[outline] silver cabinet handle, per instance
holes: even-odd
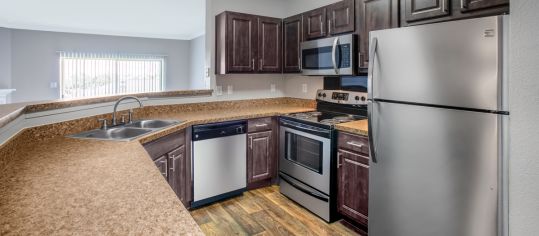
[[[335,37],[333,44],[332,51],[332,63],[336,74],[338,75],[339,73],[337,66],[336,57],[337,46],[339,41],[339,37]]]
[[[267,124],[256,124],[255,127],[266,127],[269,125]]]
[[[354,146],[359,148],[363,148],[364,146],[364,144],[360,144],[352,141],[347,142],[348,145]]]
[[[254,72],[255,68],[255,60],[253,57],[252,62],[252,69]]]
[[[253,147],[253,137],[251,137],[253,136],[249,137],[249,149],[251,149],[252,151]]]
[[[320,19],[321,34],[322,36],[325,35],[324,27],[324,23],[322,19],[322,16]]]
[[[328,19],[328,35],[331,35],[331,19]]]
[[[168,160],[166,159],[161,161],[159,162],[163,164],[165,164],[165,169],[164,167],[165,171],[160,173],[166,178],[168,178]]]
[[[461,8],[466,9],[468,8],[468,1],[466,0],[461,0]]]
[[[169,158],[172,162],[172,168],[169,169],[172,170],[174,173],[175,169],[175,161],[176,157],[177,156],[173,155],[170,157]]]
[[[442,12],[447,12],[447,6],[446,8],[447,1],[446,0],[442,0],[441,7]],[[461,1],[462,3],[462,0]]]

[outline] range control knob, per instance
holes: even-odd
[[[325,98],[326,97],[326,93],[324,93],[321,95]]]
[[[318,97],[322,97],[322,93],[318,93]]]
[[[362,96],[361,99],[361,101],[366,101],[366,97]]]
[[[360,100],[360,97],[359,96],[355,96],[355,100],[358,101]]]

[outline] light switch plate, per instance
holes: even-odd
[[[222,88],[222,86],[216,86],[215,88],[215,92],[216,96],[220,96],[224,94],[221,93],[223,93]]]
[[[231,95],[232,93],[233,95],[233,86],[232,85],[228,85],[227,88],[227,94]]]
[[[275,93],[276,91],[276,85],[275,84],[271,84],[270,87],[271,93]]]
[[[308,89],[307,84],[302,84],[302,91],[303,93],[307,93],[308,91]]]

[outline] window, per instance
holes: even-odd
[[[165,58],[161,56],[137,55],[102,53],[82,53],[60,52],[60,76],[61,98],[78,98],[113,95],[129,93],[158,92],[163,91],[164,87],[164,78]]]

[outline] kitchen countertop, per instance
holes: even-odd
[[[368,136],[368,120],[360,120],[356,121],[338,124],[334,127],[338,130],[350,133],[364,136]]]
[[[21,235],[34,234],[38,235],[57,234],[108,234],[183,235],[187,234],[202,235],[199,228],[157,169],[141,144],[192,125],[230,120],[272,116],[287,113],[311,111],[311,108],[286,104],[262,106],[240,109],[205,110],[151,114],[143,118],[175,119],[185,121],[175,126],[130,142],[81,140],[59,137],[29,143],[17,153],[17,157],[0,176],[0,235]]]

